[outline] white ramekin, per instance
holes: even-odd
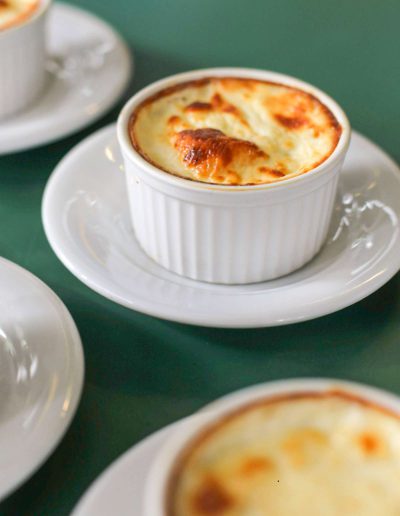
[[[339,173],[349,143],[350,127],[346,116],[340,107],[328,96],[316,88],[295,78],[273,72],[238,68],[214,68],[183,73],[159,81],[138,92],[123,108],[118,121],[118,137],[124,160],[127,185],[133,227],[139,242],[146,253],[158,263],[173,272],[197,280],[216,283],[235,284],[258,282],[279,277],[298,269],[316,255],[325,240],[332,213]],[[336,148],[326,161],[311,171],[284,181],[265,185],[243,186],[212,185],[180,178],[159,169],[148,162],[133,148],[128,131],[129,120],[136,107],[148,97],[165,88],[178,83],[209,76],[237,76],[272,81],[296,87],[312,94],[330,109],[342,126],[342,134]]]
[[[146,482],[143,511],[143,516],[166,516],[166,505],[171,478],[176,462],[187,447],[195,437],[200,435],[211,425],[221,420],[228,414],[255,401],[299,393],[308,393],[338,391],[347,393],[382,407],[400,415],[400,399],[394,395],[382,390],[362,384],[342,380],[318,378],[310,379],[299,379],[281,380],[252,386],[230,394],[214,402],[197,414],[188,418],[177,425],[170,436],[160,449],[150,467]]]
[[[9,116],[22,110],[31,104],[40,95],[45,83],[45,20],[51,0],[41,0],[40,5],[32,16],[22,23],[0,31],[0,118]]]

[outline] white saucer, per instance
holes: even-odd
[[[176,425],[171,425],[155,433],[127,451],[110,466],[91,486],[80,501],[71,516],[108,516],[112,515],[125,516],[138,516],[142,515],[143,495],[147,471],[157,452]]]
[[[112,107],[127,87],[132,71],[132,60],[129,50],[118,34],[107,24],[95,16],[79,8],[67,4],[57,3],[51,9],[48,22],[49,38],[48,84],[41,98],[29,109],[15,116],[0,122],[0,154],[4,154],[24,150],[60,139],[90,124]]]
[[[208,326],[233,327],[258,327],[285,324],[302,321],[330,313],[352,304],[375,291],[392,277],[400,268],[400,245],[399,228],[400,206],[400,172],[394,162],[375,145],[359,134],[354,133],[341,177],[336,208],[327,243],[315,259],[300,270],[288,276],[269,282],[238,286],[225,286],[196,282],[168,272],[146,256],[139,246],[131,229],[121,156],[115,134],[115,126],[109,126],[89,137],[67,155],[52,174],[45,191],[42,208],[43,221],[48,240],[59,258],[69,270],[87,285],[104,296],[132,309],[170,320]]]
[[[76,410],[83,384],[84,362],[80,338],[75,325],[68,311],[56,295],[44,284],[29,272],[0,257],[0,473],[0,499],[5,497],[35,471],[54,449],[67,429]]]

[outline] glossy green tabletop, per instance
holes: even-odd
[[[297,325],[253,330],[226,330],[188,326],[160,320],[123,308],[91,291],[67,271],[55,256],[45,238],[40,216],[42,191],[52,170],[65,153],[93,131],[115,120],[122,102],[93,126],[67,139],[31,151],[0,157],[0,253],[38,276],[60,296],[74,317],[82,338],[86,361],[86,378],[81,402],[74,421],[58,448],[35,475],[0,505],[0,515],[67,516],[90,484],[115,458],[145,436],[171,422],[194,411],[210,400],[235,389],[266,380],[300,376],[328,376],[362,381],[400,393],[400,274],[368,298],[335,314]],[[135,0],[74,0],[76,4],[94,12],[109,22],[125,37],[135,54],[136,70],[128,95],[154,80],[173,73],[203,67],[227,65],[269,69],[297,76],[326,90],[345,108],[354,128],[368,136],[399,161],[400,157],[399,32],[400,2],[396,0]]]

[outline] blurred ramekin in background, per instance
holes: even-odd
[[[23,21],[0,31],[0,118],[8,117],[28,107],[42,92],[45,82],[46,72],[45,68],[46,50],[46,16],[52,0],[41,0],[34,13]]]
[[[183,490],[192,494],[198,490],[198,475],[213,479],[210,490],[204,493],[201,503],[213,505],[216,515],[221,513],[215,507],[218,501],[213,495],[213,484],[224,490],[225,480],[229,487],[239,486],[237,493],[239,507],[242,493],[254,510],[257,504],[257,514],[281,514],[282,493],[279,488],[290,494],[289,506],[298,508],[292,512],[284,500],[285,514],[305,514],[304,507],[313,499],[312,514],[323,514],[316,508],[330,501],[329,514],[365,514],[357,511],[358,500],[364,507],[371,501],[370,514],[388,514],[380,503],[387,503],[390,508],[397,507],[391,495],[387,501],[385,495],[396,493],[396,482],[388,484],[388,463],[399,469],[400,456],[399,451],[400,400],[397,396],[373,387],[345,380],[300,378],[270,382],[249,387],[227,395],[205,407],[202,411],[179,423],[158,452],[150,468],[146,483],[143,512],[144,516],[169,516],[174,513],[177,480]],[[295,407],[299,400],[333,400],[344,400],[344,411],[339,411],[332,405],[311,409],[304,413],[304,407]],[[237,426],[237,422],[249,407],[261,416],[247,418],[247,426]],[[233,431],[221,442],[221,428],[230,423]],[[286,418],[280,420],[282,403],[292,404],[293,411],[285,412]],[[251,486],[269,495],[263,500],[254,496]],[[348,483],[344,487],[339,480],[345,467]],[[361,493],[356,489],[360,474],[364,489]],[[193,457],[193,451],[197,454],[193,460],[189,474],[188,457]],[[264,474],[264,485],[253,475]],[[380,482],[388,489],[387,493],[379,489]],[[316,478],[321,478],[321,486],[312,482]],[[232,459],[239,456],[243,459],[243,464]],[[282,442],[268,442],[273,436]],[[344,512],[340,511],[341,503],[347,505]],[[319,493],[318,503],[312,496]],[[196,505],[191,497],[196,515]],[[248,469],[240,469],[244,464]]]
[[[158,263],[173,272],[200,281],[228,284],[245,284],[273,279],[287,274],[301,267],[316,255],[325,241],[333,209],[339,173],[349,144],[350,128],[346,115],[334,100],[318,89],[300,80],[274,72],[237,68],[215,68],[182,73],[159,81],[138,92],[123,108],[118,121],[118,137],[124,160],[128,194],[133,226],[137,238],[144,251]],[[275,183],[245,186],[214,185],[185,179],[163,171],[148,162],[134,148],[129,137],[129,123],[131,115],[144,100],[162,90],[183,82],[207,77],[238,77],[270,81],[298,88],[313,95],[331,110],[342,128],[340,139],[332,154],[317,167],[303,174]]]

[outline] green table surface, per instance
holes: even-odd
[[[400,274],[364,301],[331,315],[293,326],[248,330],[232,330],[195,327],[159,320],[121,307],[91,291],[67,271],[53,253],[45,237],[40,217],[41,197],[48,177],[61,158],[86,136],[116,119],[124,98],[116,108],[92,126],[62,141],[23,153],[0,157],[0,251],[2,255],[34,273],[52,288],[66,304],[75,320],[82,338],[86,361],[86,375],[82,399],[73,423],[58,448],[34,476],[0,505],[0,515],[67,515],[90,484],[116,457],[146,436],[169,423],[191,413],[207,402],[230,391],[258,382],[295,376],[328,376],[365,382],[400,393]],[[400,157],[400,97],[399,34],[400,2],[395,0],[129,0],[78,0],[74,3],[95,13],[109,22],[125,37],[135,54],[136,70],[126,98],[143,86],[166,75],[195,68],[226,65],[265,68],[297,76],[326,90],[345,108],[354,128],[368,136],[399,161]]]

